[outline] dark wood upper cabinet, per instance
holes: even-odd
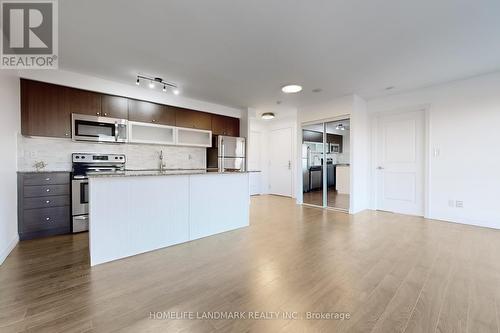
[[[128,99],[124,97],[115,96],[109,95],[102,95],[101,100],[102,105],[101,108],[101,116],[116,118],[124,119],[128,119]]]
[[[64,138],[71,137],[71,113],[61,107],[60,98],[61,100],[61,86],[34,81],[21,79],[21,134],[29,136],[62,137]]]
[[[89,91],[66,87],[60,87],[61,91],[60,106],[63,112],[67,112],[71,113],[99,116],[101,115],[101,94]]]
[[[342,148],[343,141],[343,137],[342,135],[334,134],[327,134],[327,142],[332,144],[336,144],[340,145],[340,148]]]
[[[176,126],[181,127],[198,129],[207,130],[212,130],[212,116],[208,113],[181,108],[176,108],[176,123],[175,121]]]
[[[239,136],[239,119],[237,118],[219,115],[212,115],[212,135],[216,135]]]
[[[240,119],[238,118],[230,117],[226,117],[227,121],[227,134],[225,135],[237,137],[240,135]]]
[[[24,136],[39,136],[71,138],[71,113],[126,119],[133,121],[166,125],[205,130],[212,130],[214,135],[239,136],[239,128],[240,122],[238,118],[216,115],[205,112],[170,106],[144,101],[115,96],[25,79],[21,79],[21,131]]]
[[[322,143],[323,141],[323,133],[315,131],[309,130],[303,130],[303,141],[306,142],[311,142]]]
[[[129,99],[128,102],[128,108],[129,112],[128,114],[129,120],[133,121],[160,124],[166,125],[170,125],[174,126],[176,117],[175,110],[172,110],[172,108],[167,106],[149,102],[137,100]]]

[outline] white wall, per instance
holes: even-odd
[[[350,122],[351,126],[350,148],[351,180],[350,213],[354,214],[361,211],[369,208],[369,200],[370,180],[369,176],[370,166],[370,126],[366,102],[358,96],[354,96],[353,105]]]
[[[419,90],[372,100],[368,102],[369,113],[410,109],[423,105],[428,105],[428,145],[426,153],[428,160],[428,198],[427,217],[437,219],[496,228],[500,228],[500,206],[498,202],[500,194],[500,73],[463,80]],[[464,208],[449,207],[449,200],[463,200]],[[434,151],[439,152],[436,157]]]
[[[0,112],[1,116],[0,127],[0,156],[2,156],[0,166],[0,177],[1,181],[0,192],[0,265],[18,242],[17,215],[17,182],[16,167],[17,155],[16,144],[17,134],[20,128],[20,115],[19,111],[20,106],[19,85],[19,80],[17,76],[17,72],[2,70],[0,73]]]

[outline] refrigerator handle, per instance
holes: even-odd
[[[225,166],[224,168],[225,152],[224,142],[222,138],[221,139],[221,148],[222,152],[221,163],[220,170],[218,171],[223,172],[224,172]]]

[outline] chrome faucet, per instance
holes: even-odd
[[[164,161],[163,151],[161,150],[160,149],[159,158],[159,168],[160,172],[161,172],[165,171],[166,167],[166,163]]]

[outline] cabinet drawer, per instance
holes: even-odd
[[[35,197],[56,196],[69,195],[70,191],[70,187],[68,183],[64,185],[57,185],[35,186],[24,186],[24,198]]]
[[[70,184],[70,178],[69,173],[41,173],[39,174],[25,174],[23,177],[24,185],[43,185],[64,184]]]
[[[42,231],[52,229],[70,227],[70,209],[68,205],[64,207],[60,207],[25,210],[24,213],[24,219],[23,221],[22,232],[27,232]]]
[[[70,206],[70,199],[69,194],[65,196],[60,196],[42,197],[24,198],[23,203],[23,209],[32,209],[50,207]]]

